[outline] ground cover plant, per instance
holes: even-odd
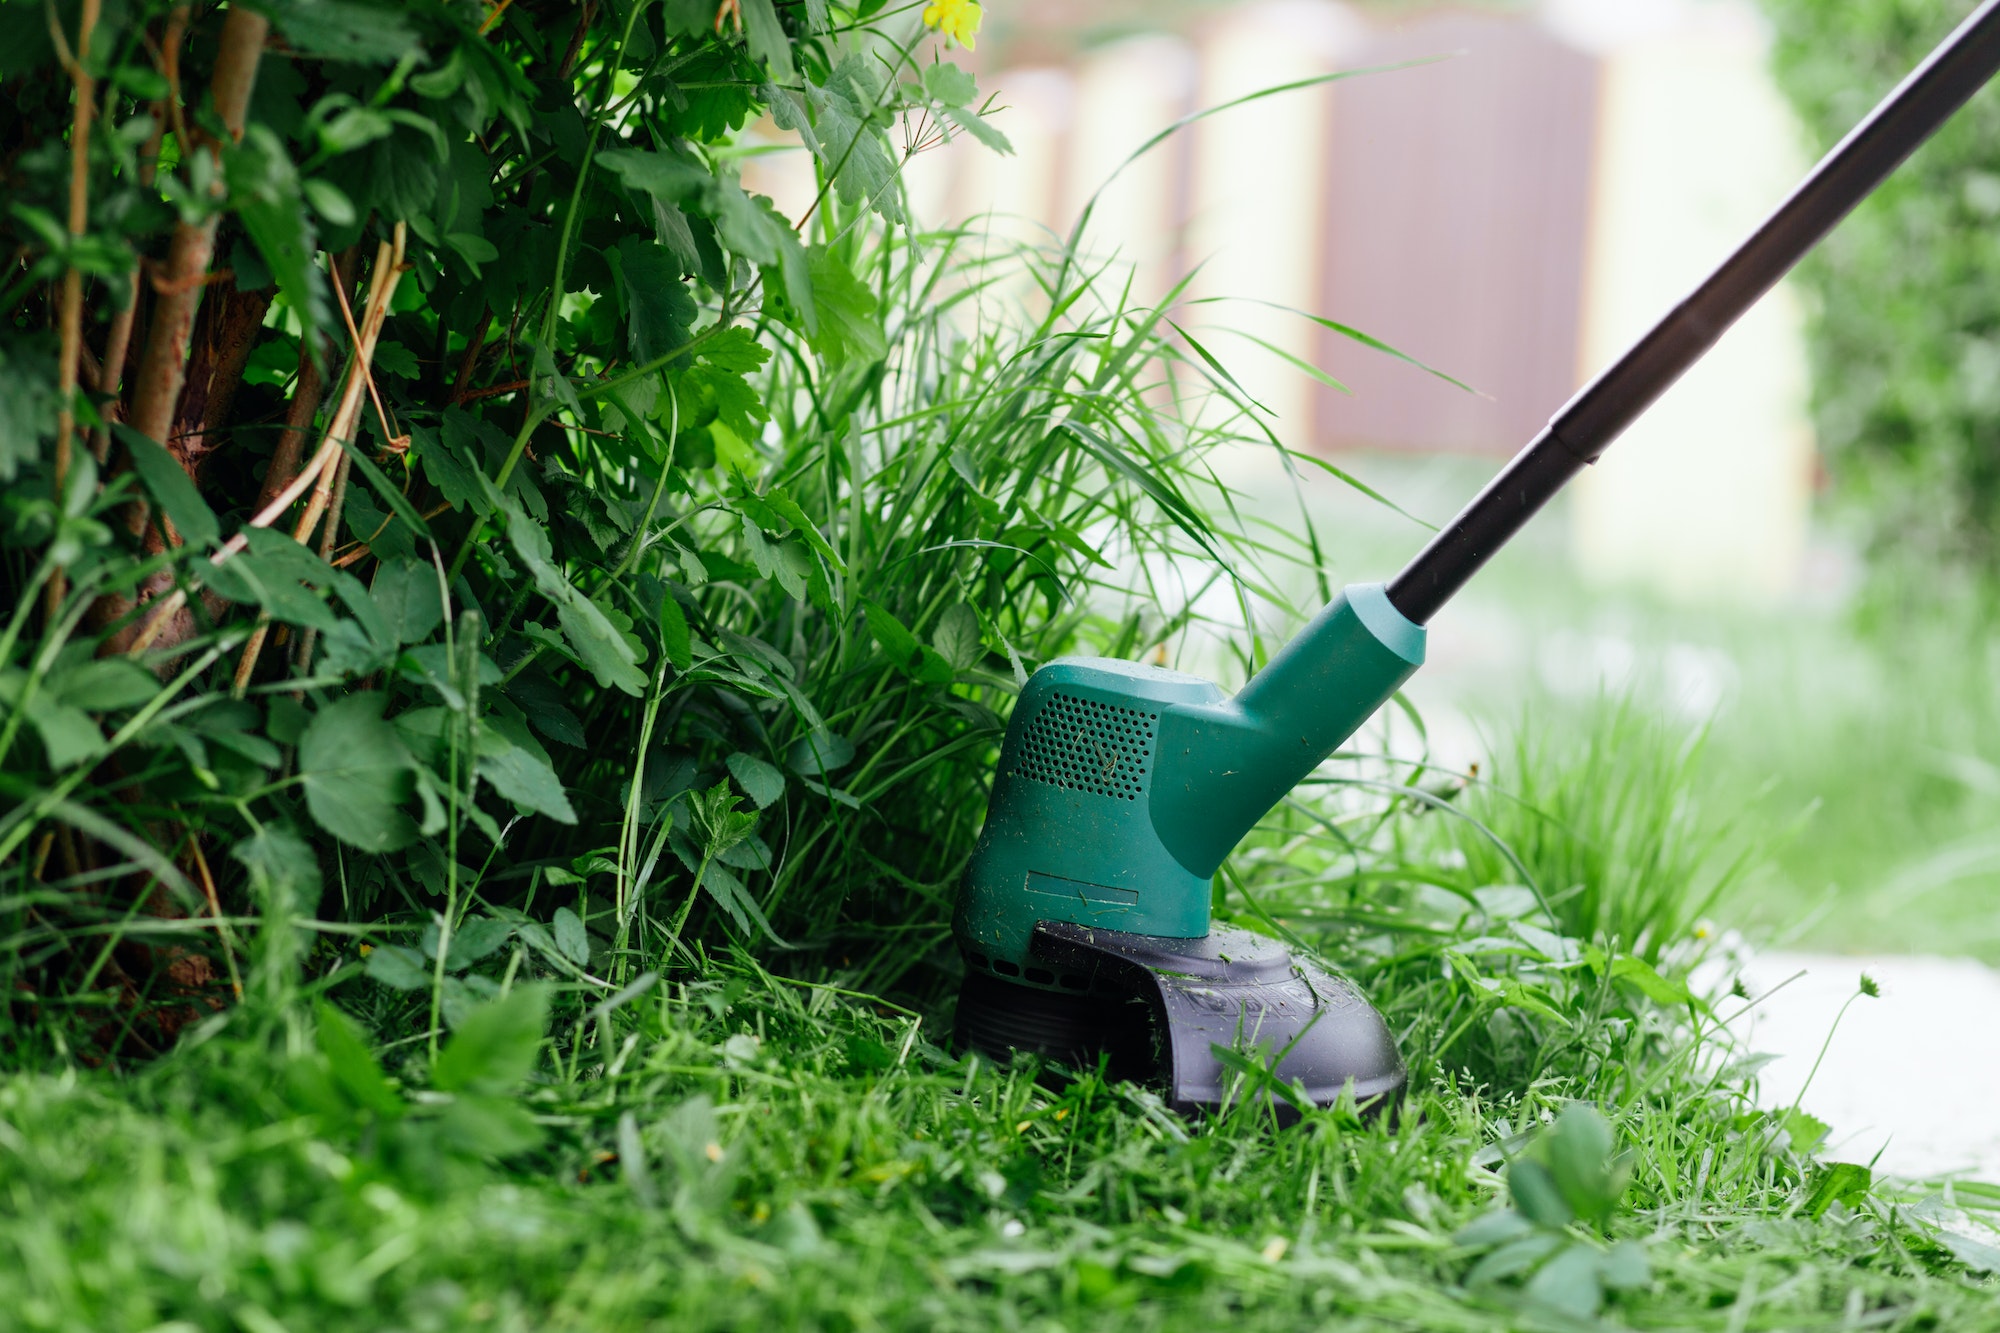
[[[1005,152],[1004,123],[952,52],[977,40],[977,6],[774,3],[5,5],[8,244],[0,392],[5,544],[0,652],[0,967],[7,1000],[0,1105],[0,1309],[36,1328],[1175,1326],[1201,1320],[1418,1326],[1976,1326],[1992,1306],[1989,1189],[1905,1190],[1811,1155],[1825,1130],[1795,1108],[1762,1109],[1725,1025],[1747,1002],[1688,990],[1707,892],[1730,874],[1665,745],[1608,806],[1574,753],[1528,747],[1496,786],[1385,753],[1346,756],[1277,813],[1217,880],[1218,914],[1321,951],[1381,1004],[1413,1068],[1415,1091],[1393,1117],[1339,1105],[1279,1131],[1258,1052],[1238,1052],[1239,1096],[1212,1122],[1181,1123],[1144,1087],[966,1059],[943,1048],[956,966],[945,923],[1009,700],[1032,667],[1067,650],[1172,660],[1202,631],[1244,674],[1267,655],[1274,565],[1296,560],[1331,582],[1318,533],[1246,517],[1204,464],[1216,447],[1281,447],[1181,307],[1136,308],[1085,232],[1018,247],[908,218],[899,167],[947,139]],[[796,134],[818,190],[797,218],[742,187],[748,122]]]

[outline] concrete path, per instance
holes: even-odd
[[[1860,998],[1849,1008],[1803,1101],[1803,1108],[1832,1127],[1823,1156],[1865,1164],[1881,1150],[1877,1171],[1909,1178],[1955,1173],[2000,1184],[2000,973],[1970,960],[1907,955],[1855,956],[1774,952],[1756,955],[1744,972],[1745,983],[1756,996],[1803,971],[1741,1023],[1750,1050],[1778,1056],[1760,1072],[1763,1100],[1768,1106],[1787,1107],[1798,1094],[1840,1009],[1865,971],[1881,987],[1880,999]]]

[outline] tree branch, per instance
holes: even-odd
[[[83,0],[74,59],[68,63],[75,94],[71,136],[71,174],[68,204],[67,230],[72,240],[80,239],[87,229],[90,127],[95,107],[95,80],[88,68],[90,44],[100,14],[100,0]],[[58,417],[53,463],[53,485],[59,507],[69,470],[75,424],[74,409],[81,344],[82,273],[73,263],[65,269],[62,280],[59,320],[61,350],[58,373]],[[45,586],[45,618],[53,623],[67,592],[65,572],[58,567]],[[62,37],[51,10],[51,25],[57,37]]]
[[[349,375],[324,440],[301,474],[251,519],[245,528],[270,526],[288,507],[318,481],[314,496],[294,533],[300,542],[316,525],[331,488],[330,466],[342,452],[342,443],[352,436],[361,405],[361,391],[394,288],[403,269],[405,225],[399,221],[394,230],[394,243],[380,243],[364,320],[356,337]],[[178,588],[155,607],[127,650],[128,654],[137,657],[149,647],[186,602],[186,593]],[[247,548],[247,534],[241,530],[210,558],[211,564],[220,565]],[[260,626],[256,640],[261,644],[263,631]]]
[[[184,385],[189,339],[203,284],[213,259],[214,239],[220,215],[216,213],[195,223],[181,223],[175,228],[134,391],[130,422],[134,429],[163,444],[168,444],[174,413]],[[231,7],[225,17],[211,88],[216,111],[231,139],[241,139],[250,94],[270,21],[247,7]],[[220,192],[220,145],[205,139],[201,146],[216,165]]]

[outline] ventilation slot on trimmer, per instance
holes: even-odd
[[[1027,727],[1013,771],[1017,776],[1063,788],[1134,801],[1138,800],[1151,754],[1158,714],[1053,692]]]

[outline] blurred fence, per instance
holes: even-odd
[[[1286,443],[1330,453],[1360,449],[1504,456],[1523,444],[1588,374],[1614,356],[1773,205],[1805,165],[1798,132],[1766,72],[1767,33],[1748,0],[1552,0],[1506,9],[1356,8],[1326,0],[1194,7],[1169,1],[1153,8],[1116,7],[1125,34],[1104,40],[1095,6],[1023,5],[1011,44],[1002,31],[977,54],[1007,108],[995,119],[1017,146],[1013,157],[947,151],[918,155],[909,174],[920,208],[932,217],[993,216],[990,226],[1020,236],[1062,231],[1134,147],[1178,117],[1263,88],[1338,71],[1376,71],[1243,106],[1202,122],[1130,166],[1096,205],[1094,248],[1134,264],[1139,295],[1154,299],[1195,268],[1190,298],[1226,298],[1177,313],[1272,413]],[[1569,522],[1583,568],[1693,597],[1778,594],[1797,586],[1805,560],[1813,465],[1799,310],[1787,288],[1761,306],[1576,488]],[[1304,309],[1360,328],[1476,387],[1471,395],[1275,307]],[[1320,367],[1349,391],[1333,390],[1257,345]]]

